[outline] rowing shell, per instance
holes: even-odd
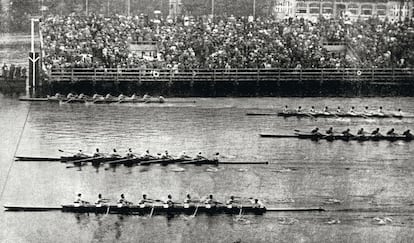
[[[260,137],[269,138],[289,138],[310,139],[317,140],[321,139],[328,140],[342,140],[347,141],[351,140],[362,141],[379,141],[383,140],[390,141],[398,141],[396,140],[405,141],[412,141],[414,138],[413,136],[399,136],[401,135],[393,136],[357,136],[335,135],[318,135],[310,134],[299,133],[292,135],[270,134],[260,134]]]
[[[170,100],[148,99],[150,100],[144,99],[128,99],[128,98],[120,100],[116,98],[104,99],[96,99],[98,100],[90,99],[77,99],[79,98],[72,99],[62,98],[64,99],[52,98],[36,98],[20,97],[19,100],[22,101],[48,102],[74,103],[89,103],[100,104],[121,103],[154,103],[158,104],[169,103],[196,103],[196,101],[192,100]]]
[[[394,114],[361,114],[357,113],[353,114],[347,113],[311,113],[303,112],[299,113],[295,112],[279,112],[277,113],[248,113],[245,115],[252,116],[272,116],[293,117],[310,117],[314,118],[318,117],[323,118],[339,117],[344,118],[395,118],[399,119],[406,118],[411,118],[414,116],[406,116]]]
[[[215,214],[241,214],[239,212],[253,214],[261,214],[272,211],[274,212],[279,211],[326,211],[322,208],[270,208],[253,206],[227,205],[217,204],[219,205],[209,204],[198,205],[192,204],[175,204],[172,206],[166,204],[148,205],[120,205],[122,204],[114,205],[78,205],[70,204],[56,207],[23,206],[15,206],[5,205],[4,207],[5,211],[26,211],[30,212],[43,211],[56,211],[76,213],[90,213],[105,214],[109,213],[114,214],[131,214],[142,215],[154,213],[155,214],[186,214],[193,215],[196,209],[198,213]]]

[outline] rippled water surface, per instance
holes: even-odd
[[[363,127],[369,130],[378,127],[385,129],[393,127],[398,131],[414,127],[414,119],[377,119],[319,118],[315,120],[305,118],[255,117],[245,116],[247,112],[271,112],[287,104],[293,107],[300,105],[307,107],[311,105],[321,108],[326,105],[333,107],[340,105],[346,108],[354,105],[360,108],[365,105],[376,108],[381,105],[389,110],[403,109],[414,114],[414,98],[236,98],[196,99],[196,104],[152,105],[100,105],[32,103],[23,103],[14,98],[0,96],[0,133],[0,182],[6,186],[0,203],[24,205],[58,205],[71,202],[77,192],[82,192],[86,199],[93,201],[99,192],[115,201],[124,192],[129,200],[136,201],[143,192],[154,198],[164,199],[168,193],[181,200],[187,192],[196,197],[212,193],[220,200],[226,200],[231,194],[247,198],[253,196],[261,198],[270,207],[323,207],[331,211],[316,213],[267,213],[262,216],[245,215],[240,219],[234,216],[212,216],[200,215],[194,218],[180,216],[170,219],[156,214],[152,217],[105,215],[81,215],[57,212],[25,213],[0,212],[2,239],[8,242],[196,242],[336,242],[340,241],[373,242],[412,242],[414,238],[414,167],[413,142],[335,142],[288,139],[262,139],[257,134],[264,132],[268,133],[289,134],[295,129],[310,130],[316,126],[325,129],[331,126],[341,131],[349,127],[353,130]],[[33,162],[12,162],[13,155],[54,157],[62,155],[57,149],[69,151],[80,149],[91,151],[98,147],[105,152],[113,148],[123,151],[130,147],[140,153],[147,149],[155,153],[166,150],[175,155],[184,150],[190,154],[220,152],[226,161],[269,161],[271,165],[224,165],[217,168],[206,166],[182,166],[186,171],[176,172],[177,166],[123,167],[112,169],[85,167],[80,170],[57,163]]]

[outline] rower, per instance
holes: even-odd
[[[188,204],[192,202],[192,200],[190,194],[187,194],[186,197],[183,202],[184,204]]]
[[[353,105],[348,112],[350,114],[355,114],[355,108]]]
[[[296,110],[297,113],[301,113],[302,111],[302,107],[300,105]]]
[[[130,98],[131,100],[135,100],[138,99],[137,95],[134,93]]]
[[[89,202],[83,200],[82,198],[82,194],[80,193],[78,193],[76,198],[74,202],[74,204],[82,205],[87,204],[89,204]]]
[[[350,133],[350,129],[349,128],[347,129],[341,133],[343,134],[341,135],[348,137],[354,136],[354,135]]]
[[[380,106],[377,112],[377,113],[382,114],[383,114],[383,108],[384,107]]]
[[[413,133],[412,135],[409,128],[408,130],[404,131],[402,135],[406,137],[407,138],[413,138]]]
[[[366,133],[363,128],[360,128],[357,133],[358,136],[365,136]]]
[[[226,201],[226,205],[232,205],[234,203],[239,203],[239,200],[236,200],[234,196],[231,196],[229,200]]]
[[[371,135],[374,136],[382,136],[382,134],[378,131],[381,129],[377,128],[375,130],[371,132]]]
[[[146,194],[144,194],[143,193],[142,198],[138,203],[139,205],[143,205],[147,203],[152,203],[153,201],[152,199],[148,199]]]
[[[325,106],[324,110],[322,111],[325,113],[329,113],[329,109],[328,106]]]
[[[216,153],[215,153],[213,157],[213,161],[217,161],[218,163],[220,156],[219,152],[218,152]]]
[[[206,160],[207,158],[202,155],[202,152],[200,152],[196,155],[195,159],[198,160]]]
[[[319,128],[316,128],[312,130],[311,133],[311,134],[316,136],[320,136],[323,135],[319,132]]]
[[[252,202],[253,205],[251,206],[254,208],[264,208],[264,204],[258,199],[254,199]]]
[[[83,150],[79,150],[74,156],[75,157],[77,157],[84,158],[89,156],[87,155],[86,154],[81,151]]]
[[[116,148],[115,150],[114,148],[112,153],[110,153],[110,157],[114,158],[118,158],[122,157],[118,154]]]
[[[109,202],[109,199],[106,199],[102,198],[102,194],[98,194],[98,199],[96,200],[95,205],[101,205],[105,203]]]
[[[309,111],[311,113],[315,113],[315,108],[316,107],[312,106]]]
[[[339,105],[336,110],[336,113],[341,113],[341,109]]]
[[[96,150],[94,154],[93,153],[93,157],[103,157],[104,155],[104,154],[100,152],[99,148],[96,148]]]
[[[386,135],[389,136],[396,136],[397,134],[396,135],[395,130],[396,129],[392,128],[388,131],[387,131]]]
[[[187,155],[185,151],[184,151],[179,155],[179,159],[183,160],[188,159],[192,158],[191,157]]]
[[[126,205],[130,205],[133,203],[128,201],[125,199],[125,198],[124,194],[121,194],[120,197],[119,201],[118,199],[118,204],[121,204],[122,206]]]
[[[169,207],[173,207],[175,203],[173,202],[172,197],[170,194],[167,196],[167,201],[166,199],[165,204],[169,205],[167,206]]]
[[[398,116],[402,117],[403,115],[403,113],[401,109],[398,109],[397,113],[393,114],[396,116]]]
[[[333,127],[330,127],[326,132],[327,135],[333,135],[334,131],[333,133]]]
[[[152,96],[148,95],[148,93],[145,93],[143,97],[144,102],[145,101],[148,101],[151,97]]]
[[[95,93],[92,97],[93,100],[101,99],[102,97],[103,96]]]
[[[220,204],[218,203],[221,203],[213,198],[213,195],[210,194],[206,200],[203,202],[206,204],[211,205],[215,204],[214,205]]]
[[[129,158],[135,158],[136,156],[132,151],[131,147],[130,149],[129,147],[127,154],[126,152],[126,157]]]
[[[118,97],[118,101],[121,101],[125,99],[125,96],[122,94],[121,93]]]
[[[289,111],[288,112],[288,107],[286,104],[285,107],[283,109],[283,113],[288,113]]]
[[[365,114],[370,115],[371,114],[371,110],[370,112],[368,106],[366,106],[364,112]]]
[[[80,99],[86,99],[87,97],[82,93],[77,97]]]
[[[76,98],[76,95],[72,94],[74,93],[69,93],[66,98],[68,99],[72,99]]]
[[[159,103],[164,103],[165,102],[165,98],[163,96],[159,96],[158,100],[159,98]]]
[[[108,100],[113,98],[113,96],[112,95],[108,93],[105,97],[105,99],[107,99]]]
[[[163,155],[161,155],[161,159],[173,159],[171,155],[169,155],[167,149]]]
[[[149,150],[147,150],[140,156],[144,159],[154,159],[155,157],[150,154]]]

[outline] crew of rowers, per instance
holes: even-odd
[[[355,135],[351,133],[349,128],[339,133],[342,135],[348,137],[363,137],[367,135],[378,137],[384,137],[384,135],[380,133],[380,129],[378,128],[377,128],[370,132],[365,132],[364,128],[360,128],[357,132],[357,134]],[[387,131],[385,136],[391,137],[400,136],[404,136],[407,138],[413,138],[413,134],[411,133],[409,129],[403,132],[401,135],[396,133],[394,128],[391,128],[391,129]],[[333,136],[335,132],[334,133],[333,127],[330,127],[325,133],[327,134],[322,134],[319,130],[319,128],[316,128],[311,131],[311,135],[312,134],[316,136]]]
[[[214,198],[213,195],[209,195],[203,198],[199,199],[193,199],[188,193],[182,203],[177,202],[173,200],[170,194],[167,196],[167,200],[156,200],[148,198],[146,194],[143,194],[141,199],[137,202],[139,206],[150,206],[156,203],[161,203],[167,205],[170,207],[174,207],[174,205],[181,204],[185,207],[191,205],[202,205],[202,204],[211,206],[224,205],[228,206],[247,204],[238,197],[232,196],[224,203],[221,202]],[[117,206],[125,206],[134,205],[134,203],[127,200],[124,194],[121,194],[117,202]],[[258,208],[265,208],[264,204],[257,198],[249,198],[247,200],[250,202],[250,206]],[[98,206],[107,205],[111,200],[103,198],[101,194],[98,194],[98,197],[94,204]],[[74,202],[75,205],[90,205],[91,203],[82,199],[82,193],[78,193],[76,198]]]
[[[360,115],[364,115],[368,116],[373,115],[385,115],[384,111],[382,106],[379,107],[377,111],[370,110],[368,106],[365,106],[364,110],[361,112],[357,112],[355,108],[355,106],[353,106],[347,111],[343,111],[341,107],[339,106],[337,107],[335,111],[331,110],[327,105],[322,111],[317,111],[314,106],[310,106],[312,107],[307,111],[305,110],[300,106],[293,111],[289,109],[287,105],[283,108],[283,113],[290,113],[294,112],[296,113],[311,114],[309,115],[316,114],[328,114],[326,115],[333,114],[339,114]],[[398,111],[392,115],[398,116],[402,116],[403,114],[402,110],[398,108]]]
[[[155,155],[150,154],[150,150],[146,150],[143,154],[139,155],[133,152],[131,148],[129,148],[124,156],[119,153],[115,148],[109,153],[102,153],[98,147],[95,151],[91,157],[119,158],[126,158],[148,160],[157,160],[161,159],[170,160],[176,159],[183,160],[201,160],[199,161],[207,160],[218,161],[220,157],[220,153],[215,153],[212,159],[209,159],[200,152],[194,157],[187,155],[184,150],[179,156],[175,158],[169,154],[168,150],[165,150],[164,154],[158,153]],[[90,157],[90,156],[86,154],[81,150],[74,154],[75,157],[86,158]]]
[[[89,100],[93,101],[104,100],[114,100],[118,101],[133,100],[138,100],[141,98],[135,94],[129,97],[122,94],[118,96],[113,96],[110,94],[108,94],[104,96],[99,94],[95,94],[91,97],[82,93],[78,95],[76,95],[72,93],[70,93],[65,96],[59,93],[57,93],[53,96],[47,96],[50,98],[62,99],[73,100]],[[144,101],[150,101],[151,98],[154,98],[147,93],[146,92],[141,99]],[[159,96],[157,101],[162,103],[165,102],[165,98],[163,96]]]

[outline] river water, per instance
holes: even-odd
[[[134,104],[102,105],[31,103],[19,102],[16,97],[0,96],[0,181],[3,191],[1,204],[54,206],[71,202],[79,191],[87,200],[94,201],[98,192],[115,201],[123,192],[129,200],[137,201],[144,192],[152,198],[165,199],[169,193],[179,201],[189,192],[195,197],[212,193],[220,200],[226,200],[231,194],[246,198],[253,196],[261,198],[269,207],[323,207],[330,210],[326,212],[279,213],[269,212],[261,216],[245,215],[240,219],[235,216],[213,216],[199,215],[194,218],[178,216],[171,219],[155,214],[152,218],[135,216],[101,215],[89,215],[54,212],[23,213],[19,212],[0,212],[0,241],[7,242],[387,242],[414,242],[414,142],[334,142],[291,139],[265,139],[258,137],[259,132],[289,134],[295,129],[309,130],[317,126],[324,130],[331,126],[341,131],[349,127],[353,131],[361,127],[369,130],[379,127],[385,129],[393,127],[398,131],[414,127],[414,119],[372,119],[320,118],[313,120],[306,118],[255,117],[245,116],[247,112],[270,112],[287,104],[292,107],[314,105],[319,108],[342,106],[346,108],[354,105],[361,109],[365,105],[393,110],[400,108],[414,114],[414,98],[217,98],[213,99],[195,98],[195,104]],[[141,153],[147,149],[154,153],[167,150],[173,155],[185,150],[188,154],[220,152],[229,161],[269,161],[270,165],[224,165],[215,169],[208,166],[182,166],[186,171],[176,172],[177,166],[123,167],[112,169],[85,167],[81,170],[58,163],[32,162],[13,162],[13,154],[24,156],[61,156],[57,149],[93,151],[98,146],[103,152],[115,148],[122,151],[130,147]]]

